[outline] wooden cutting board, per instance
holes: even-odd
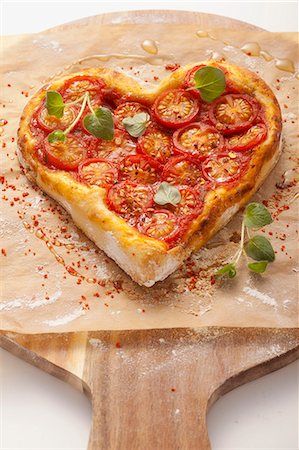
[[[93,404],[93,421],[88,450],[126,450],[130,449],[163,450],[208,450],[210,447],[206,424],[207,410],[220,396],[237,386],[284,366],[299,357],[299,329],[242,328],[208,327],[197,329],[180,329],[107,332],[86,332],[55,334],[23,335],[5,332],[0,335],[0,345],[7,350],[42,369],[73,385],[88,395]],[[202,13],[170,11],[133,11],[103,15],[81,20],[75,24],[79,27],[90,21],[107,24],[112,23],[142,23],[146,22],[197,23],[202,29],[217,27],[252,29],[256,27],[231,19]],[[58,29],[68,28],[67,23]]]
[[[279,368],[295,360],[299,354],[299,330],[218,328],[214,328],[154,330],[27,335],[6,334],[0,337],[0,345],[7,350],[80,389],[91,399],[93,408],[92,428],[89,443],[89,450],[210,450],[206,421],[207,410],[220,396],[238,386]]]

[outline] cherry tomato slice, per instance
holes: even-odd
[[[173,211],[176,215],[184,218],[188,217],[188,219],[198,216],[201,211],[203,207],[203,203],[200,198],[200,196],[196,189],[192,188],[188,186],[182,186],[178,188],[181,195],[181,199],[179,203],[174,207]]]
[[[102,101],[103,91],[105,84],[102,80],[95,77],[79,75],[74,77],[67,80],[64,85],[60,92],[64,99],[69,101],[69,102],[77,100],[81,97],[88,91],[92,103],[99,103]]]
[[[47,137],[44,141],[44,161],[51,166],[53,166],[58,169],[69,171],[77,169],[78,165],[86,158],[87,150],[84,144],[81,140],[77,139],[74,135],[68,134],[65,142],[57,141],[49,143]]]
[[[101,159],[88,159],[79,165],[78,170],[79,180],[83,183],[90,185],[95,185],[101,187],[106,187],[113,184],[117,182],[118,176],[118,171],[115,165],[107,160]]]
[[[126,132],[116,129],[114,131],[114,138],[109,141],[101,139],[93,138],[90,146],[89,153],[90,157],[97,158],[106,158],[112,161],[118,161],[126,156],[130,154],[135,154],[136,144]]]
[[[217,149],[220,153],[223,149],[224,145],[224,137],[214,128],[204,123],[197,122],[189,125],[176,131],[173,135],[173,140],[176,153],[185,154],[201,158],[206,156]]]
[[[191,122],[195,117],[199,111],[200,105],[199,99],[194,97],[190,92],[183,89],[174,89],[172,90],[168,90],[162,93],[154,102],[153,109],[156,120],[164,126],[170,128],[178,128]]]
[[[196,160],[192,160],[192,159],[185,156],[178,156],[170,158],[168,163],[166,164],[162,173],[161,179],[173,185],[182,185],[195,186],[203,181],[203,176],[200,163]]]
[[[244,133],[240,135],[240,134],[229,136],[226,140],[226,145],[227,149],[235,151],[245,151],[250,149],[259,144],[265,140],[267,135],[267,128],[265,124],[261,123],[257,123],[250,128]]]
[[[129,178],[132,180],[140,182],[140,183],[149,184],[156,183],[158,176],[159,165],[154,160],[147,156],[143,155],[129,155],[121,161],[119,169],[121,174],[122,178]]]
[[[204,175],[207,180],[218,183],[225,183],[234,181],[240,176],[243,165],[242,163],[235,153],[230,154],[214,155],[204,161],[202,165],[202,170]]]
[[[122,129],[126,129],[125,128],[122,122],[124,118],[128,117],[132,117],[140,113],[145,112],[149,114],[149,111],[147,107],[139,103],[135,102],[127,102],[120,104],[114,111],[115,124],[118,128]]]
[[[31,132],[38,144],[42,144],[43,141],[46,136],[45,130],[41,128],[39,124],[37,119],[37,115],[38,111],[36,111],[34,115],[32,117],[30,121],[30,130]]]
[[[146,209],[152,207],[153,203],[153,189],[149,185],[145,185],[132,181],[125,180],[116,184],[109,189],[107,196],[107,203],[110,209],[125,217],[129,220],[135,218],[139,215]]]
[[[173,147],[171,137],[163,131],[156,127],[151,127],[140,137],[138,138],[137,145],[137,152],[147,155],[155,159],[160,163],[164,164],[171,155]]]
[[[214,67],[216,67],[221,70],[222,70],[225,76],[226,81],[226,85],[225,89],[224,94],[231,93],[238,93],[238,89],[237,88],[231,79],[229,73],[226,69],[218,65]],[[199,69],[206,66],[204,65],[199,65],[195,66],[187,72],[185,78],[183,86],[185,88],[192,88],[195,84],[194,76],[198,69]],[[190,91],[191,92],[195,95],[200,96],[199,90],[195,89]]]
[[[179,238],[181,233],[180,222],[177,216],[171,212],[167,210],[158,210],[146,212],[141,216],[138,222],[137,227],[140,232],[152,238],[164,241],[170,244],[175,242]]]
[[[37,114],[37,120],[39,125],[43,130],[48,131],[52,131],[58,129],[65,130],[75,119],[78,113],[77,108],[70,106],[66,106],[64,109],[64,113],[62,118],[58,118],[54,116],[48,114],[48,109],[43,105],[39,110]]]
[[[195,66],[186,73],[183,85],[184,88],[187,89],[191,88],[195,86],[195,81],[194,77],[197,70],[205,66],[202,63],[201,65],[197,65]],[[192,94],[198,97],[200,97],[200,94],[198,89],[194,89],[189,91],[193,93]]]
[[[84,129],[83,129],[79,126],[77,126],[72,130],[71,134],[76,138],[81,141],[82,144],[87,148],[89,148],[93,140],[94,139],[92,135],[85,133]]]
[[[257,101],[248,95],[244,94],[228,94],[219,98],[210,105],[209,114],[210,119],[216,129],[224,134],[236,133],[248,129],[258,114],[259,107]]]

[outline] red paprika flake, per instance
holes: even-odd
[[[169,71],[173,71],[177,70],[180,66],[181,65],[177,63],[173,63],[171,64],[167,64],[165,65],[165,69]]]
[[[117,347],[115,348],[121,348],[121,343],[120,342],[116,342],[115,346]]]
[[[3,256],[7,256],[7,253],[5,249],[3,248],[1,248],[1,253]]]

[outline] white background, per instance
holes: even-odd
[[[18,359],[0,349],[1,409],[0,450],[85,450],[87,446],[91,415],[91,408],[89,402],[83,395],[64,383]],[[226,395],[213,406],[208,417],[208,424],[213,450],[298,450],[298,363],[293,363],[287,367],[241,387]],[[169,9],[194,10],[228,16],[251,23],[271,31],[298,31],[298,2],[224,2],[157,1],[153,0],[135,2],[126,1],[94,2],[21,2],[5,1],[1,4],[2,12],[1,30],[3,34],[12,34],[37,32],[76,19],[105,12],[134,9]]]

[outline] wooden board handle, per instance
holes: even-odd
[[[117,332],[91,332],[56,334],[24,335],[0,332],[0,346],[29,362],[83,390],[91,399],[93,406],[93,420],[88,450],[210,450],[206,424],[206,414],[209,407],[220,396],[239,385],[282,367],[298,358],[299,348],[299,329],[220,328],[210,328],[129,331]]]
[[[89,339],[87,346],[84,378],[93,403],[93,416],[92,429],[89,444],[89,450],[196,450],[210,450],[206,419],[207,409],[219,396],[242,383],[258,377],[283,365],[279,356],[287,351],[285,357],[294,360],[298,351],[298,332],[293,330],[229,329],[209,328],[196,331],[186,330],[156,330],[113,333],[94,333]],[[293,332],[293,347],[289,342]]]

